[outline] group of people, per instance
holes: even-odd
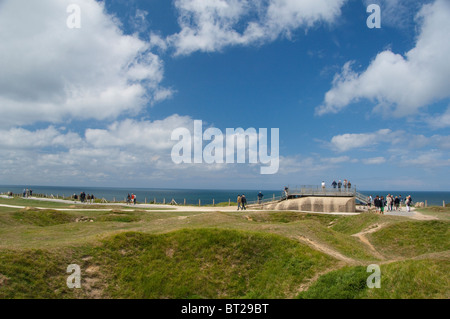
[[[237,210],[246,210],[246,206],[245,206],[247,202],[247,200],[244,194],[240,195],[238,195],[237,200],[237,206],[238,204]]]
[[[75,194],[72,196],[75,201],[79,199],[81,203],[93,203],[95,198],[96,197],[92,194],[86,194],[84,191],[80,193],[80,195]]]
[[[136,205],[137,197],[136,195],[132,193],[130,196],[129,192],[126,199],[126,204],[129,205],[132,203],[135,205]]]
[[[32,195],[33,190],[32,192],[32,190],[27,188],[28,189],[23,189],[23,196],[24,198],[31,197]]]
[[[385,208],[387,208],[387,211],[401,211],[401,207],[403,203],[406,205],[406,211],[410,213],[410,208],[412,204],[412,198],[410,194],[404,200],[401,195],[395,196],[388,194],[385,199],[383,196],[376,195],[375,199],[372,199],[372,196],[369,196],[367,200],[367,206],[370,208],[373,204],[376,209],[380,214],[384,214]]]
[[[351,182],[346,179],[344,179],[343,183],[340,179],[337,183],[335,179],[333,181],[331,184],[331,185],[335,190],[337,187],[340,192],[342,187],[343,188],[346,190],[350,190],[352,185]],[[322,181],[322,188],[325,189],[325,183],[326,182]]]

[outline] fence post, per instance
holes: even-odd
[[[213,199],[213,208],[215,205],[215,199]]]
[[[116,202],[116,198],[114,196],[113,198],[113,202],[115,203]]]
[[[163,204],[167,204],[166,203],[165,197],[163,200]]]
[[[184,206],[186,206],[186,199],[184,199]]]
[[[229,206],[231,206],[231,199],[229,197]]]
[[[425,208],[427,208],[428,207],[427,202],[427,200],[425,200]]]
[[[199,208],[201,205],[201,200],[199,198]]]
[[[147,198],[145,196],[145,204],[147,204]]]
[[[446,207],[445,200],[443,202],[443,207],[445,208]]]

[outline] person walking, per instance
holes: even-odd
[[[134,205],[136,205],[137,199],[137,197],[134,193],[133,196],[133,201]]]
[[[387,211],[391,211],[392,207],[392,199],[390,194],[388,194],[386,198],[387,207]]]
[[[247,201],[245,196],[246,195],[242,194],[241,199],[242,209],[245,210],[246,210],[246,207],[245,206]]]
[[[338,187],[339,193],[341,191],[342,183],[340,179],[338,183]]]
[[[238,204],[237,208],[238,212],[241,208],[241,205],[242,199],[240,195],[238,195],[237,200],[237,206]]]

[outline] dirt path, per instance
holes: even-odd
[[[300,236],[295,236],[294,238],[306,244],[311,247],[335,258],[350,264],[359,264],[359,262],[354,259],[347,257],[343,255],[339,252],[328,247],[324,245],[314,241],[302,235],[298,235]]]
[[[368,234],[373,233],[378,231],[382,228],[388,224],[386,223],[382,224],[375,224],[370,226],[366,229],[356,234],[351,235],[354,237],[356,237],[370,249],[373,254],[373,255],[382,260],[386,260],[386,257],[376,250],[376,249],[371,243],[366,236]]]

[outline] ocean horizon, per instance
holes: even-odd
[[[280,196],[284,190],[244,189],[187,189],[165,188],[139,188],[99,187],[63,186],[16,185],[0,185],[0,193],[12,192],[15,194],[22,194],[23,190],[27,188],[33,190],[33,194],[42,194],[48,196],[70,197],[75,194],[79,195],[83,191],[87,194],[92,194],[97,198],[103,198],[109,201],[123,201],[129,194],[136,194],[138,202],[151,202],[155,200],[159,203],[165,202],[170,203],[173,199],[179,204],[183,204],[185,199],[187,204],[198,205],[200,199],[202,205],[209,205],[213,204],[213,199],[216,204],[222,202],[235,202],[238,195],[245,194],[248,201],[253,201],[257,200],[257,195],[260,190],[263,194],[265,199]],[[396,196],[400,195],[404,198],[410,194],[414,202],[423,202],[427,201],[429,205],[437,205],[441,206],[443,202],[450,203],[450,191],[426,191],[368,190],[357,190],[362,194],[375,197],[376,195],[385,196],[389,194]]]

